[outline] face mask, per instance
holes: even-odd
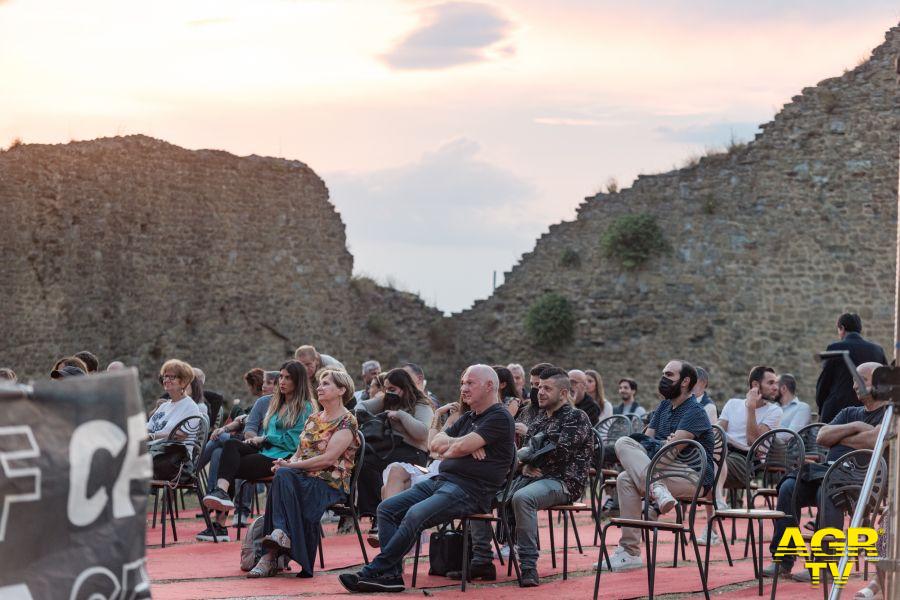
[[[401,397],[397,394],[393,392],[386,392],[384,395],[384,406],[390,405],[394,406],[398,405],[401,401]]]
[[[538,402],[538,388],[533,386],[530,390],[529,397],[532,402]]]
[[[658,389],[663,398],[670,400],[677,398],[680,394],[681,391],[680,386],[681,380],[673,381],[664,376],[660,380],[658,387]]]

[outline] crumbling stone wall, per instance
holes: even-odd
[[[722,399],[744,390],[746,375],[754,364],[768,364],[798,377],[800,398],[812,401],[819,367],[812,355],[836,337],[835,318],[846,309],[861,313],[866,335],[890,350],[892,346],[900,103],[893,61],[900,50],[900,29],[892,29],[867,62],[841,76],[828,79],[794,97],[750,144],[706,157],[693,166],[658,175],[640,176],[629,190],[587,198],[574,221],[554,225],[520,261],[493,296],[453,318],[461,334],[456,367],[463,365],[477,338],[476,352],[493,362],[516,358],[529,365],[543,358],[561,365],[597,368],[605,378],[607,393],[615,395],[615,381],[624,376],[637,378],[641,401],[655,405],[655,386],[667,358],[681,357],[710,369],[712,390]],[[655,214],[674,251],[631,272],[600,253],[600,237],[615,218],[626,213]],[[557,352],[535,350],[522,326],[528,308],[540,292],[559,291],[573,302],[577,319],[575,342]],[[580,267],[565,267],[561,257],[570,249],[580,257]]]
[[[412,296],[386,289],[370,290],[368,284],[351,279],[353,259],[346,247],[344,224],[330,202],[324,182],[304,163],[253,156],[241,158],[219,151],[190,151],[141,135],[57,145],[22,145],[0,154],[0,207],[4,216],[1,240],[4,309],[0,312],[0,361],[26,377],[46,376],[56,358],[89,348],[105,363],[115,358],[139,367],[148,399],[160,392],[154,378],[162,361],[177,356],[208,372],[208,386],[238,397],[247,396],[240,376],[252,366],[275,368],[301,343],[310,343],[356,366],[371,354],[412,356],[414,347],[427,343],[427,334],[367,336],[367,316],[385,312],[385,330],[401,325],[424,333],[440,314]]]

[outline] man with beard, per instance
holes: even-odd
[[[705,495],[712,486],[714,475],[713,451],[714,441],[711,425],[705,411],[696,401],[691,392],[697,380],[697,372],[693,366],[683,360],[671,360],[665,366],[657,389],[663,398],[653,415],[641,443],[633,437],[621,437],[615,444],[616,454],[624,470],[617,479],[621,518],[642,519],[642,502],[651,458],[663,445],[679,440],[697,440],[707,453],[707,465],[700,495]],[[661,515],[671,511],[677,503],[676,498],[691,500],[696,487],[685,478],[662,478],[651,486],[651,494]],[[610,558],[612,570],[618,571],[641,567],[641,530],[627,527],[622,529],[619,545]],[[606,569],[606,563],[602,560],[599,567]]]
[[[549,363],[538,363],[531,368],[529,373],[530,377],[530,384],[529,403],[518,411],[515,420],[516,421],[515,428],[518,442],[524,437],[530,425],[537,417],[540,411],[538,396],[538,391],[540,383],[540,376],[545,369],[553,368],[553,365]]]
[[[646,414],[646,410],[638,404],[635,398],[638,386],[635,380],[627,378],[621,378],[618,383],[618,392],[622,402],[612,411],[616,415],[625,415],[629,417],[634,416],[642,417]]]
[[[754,366],[747,379],[749,389],[745,398],[733,398],[727,402],[717,422],[726,432],[728,449],[724,487],[730,489],[744,489],[747,470],[747,452],[752,444],[766,432],[779,427],[783,412],[777,401],[778,389],[778,380],[773,368],[766,366]]]

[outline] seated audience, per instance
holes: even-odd
[[[638,387],[636,381],[628,378],[621,378],[618,383],[618,391],[621,401],[619,405],[614,408],[613,414],[618,415],[635,416],[642,417],[646,414],[646,410],[638,404],[635,398]]]
[[[575,408],[579,409],[586,413],[592,425],[595,426],[599,421],[601,413],[601,408],[591,395],[587,394],[588,377],[584,371],[575,369],[568,372],[572,392],[571,399],[574,404]]]
[[[857,371],[865,383],[867,389],[859,390],[854,379],[854,389],[862,406],[852,406],[842,409],[833,420],[819,430],[816,442],[829,448],[825,463],[829,466],[849,452],[859,449],[873,449],[880,430],[888,400],[874,400],[871,394],[872,374],[881,364],[877,362],[867,362],[858,366]],[[770,551],[774,554],[786,528],[799,526],[796,510],[810,506],[817,506],[822,478],[817,476],[801,476],[796,472],[786,475],[779,484],[776,509],[783,512],[788,516],[776,520]],[[821,498],[822,502],[816,525],[817,529],[832,527],[843,529],[844,517],[841,509],[837,508],[830,498]],[[773,563],[763,570],[764,576],[773,577],[777,568],[781,568],[781,575],[790,576],[795,557],[784,556],[779,563]],[[810,581],[809,572],[804,569],[794,579]]]
[[[592,397],[596,401],[600,408],[600,415],[597,422],[613,415],[613,405],[606,399],[602,377],[598,371],[589,369],[584,371],[587,378],[587,384],[586,393]]]
[[[747,466],[747,452],[756,439],[768,431],[779,427],[782,416],[782,411],[776,400],[778,391],[777,378],[773,368],[765,366],[754,366],[748,377],[748,390],[746,398],[733,398],[727,402],[717,422],[725,430],[727,437],[728,451],[725,470],[719,484],[728,489],[741,489],[746,486]]]
[[[194,377],[192,368],[185,362],[176,359],[172,359],[165,362],[160,371],[160,380],[164,388],[169,395],[169,399],[163,402],[150,416],[147,423],[147,430],[150,443],[166,440],[179,424],[186,418],[201,415],[197,405],[188,393]],[[154,479],[171,479],[176,474],[161,470],[166,467],[162,459],[154,461]],[[193,449],[188,436],[183,439],[188,450],[188,457],[192,453]]]
[[[782,410],[782,418],[779,426],[794,431],[798,431],[811,423],[811,407],[806,403],[801,401],[796,395],[796,380],[792,374],[782,374],[778,379],[778,393],[776,398]]]
[[[310,415],[305,423],[297,450],[288,458],[276,459],[271,468],[275,475],[267,501],[263,527],[264,536],[262,543],[265,553],[246,577],[252,578],[267,577],[276,574],[279,555],[287,555],[302,567],[298,577],[312,577],[320,533],[320,521],[327,507],[346,501],[358,443],[356,418],[345,408],[354,391],[352,378],[345,371],[326,368],[318,375],[317,397],[322,409]]]
[[[384,382],[385,393],[380,397],[360,402],[357,407],[358,411],[366,411],[374,415],[385,412],[394,431],[401,437],[390,452],[380,454],[367,449],[358,480],[358,498],[357,505],[360,515],[375,516],[380,501],[383,471],[391,462],[403,462],[425,467],[427,463],[428,424],[432,421],[434,412],[430,402],[414,383],[408,372],[403,369],[393,369],[387,373]]]
[[[235,508],[231,497],[234,493],[234,483],[236,479],[255,480],[271,476],[271,468],[275,460],[289,457],[296,451],[302,429],[307,418],[316,408],[309,387],[309,381],[303,365],[296,361],[288,361],[281,366],[279,385],[270,402],[261,426],[263,434],[243,440],[229,439],[223,447],[216,486],[203,499],[204,505],[211,510],[220,511],[213,524],[214,535],[227,541],[227,529],[224,524],[228,512]]]
[[[717,407],[715,403],[710,397],[707,391],[709,380],[709,375],[707,371],[701,367],[697,367],[698,380],[692,392],[698,403],[706,412],[711,423],[716,423],[718,418]]]
[[[98,372],[99,368],[99,360],[94,354],[87,350],[83,350],[74,354],[75,357],[83,361],[87,367],[86,374],[94,374]]]
[[[664,367],[658,390],[663,399],[654,413],[641,443],[633,437],[621,437],[615,445],[617,457],[624,470],[616,479],[621,518],[642,519],[642,504],[651,457],[665,444],[682,439],[697,440],[707,453],[707,466],[700,495],[705,495],[711,491],[714,477],[713,449],[714,441],[711,425],[706,414],[690,393],[697,381],[696,369],[688,363],[680,360],[672,360]],[[675,508],[678,499],[692,500],[695,487],[684,478],[664,478],[655,483],[650,491],[661,515]],[[641,531],[636,528],[623,528],[618,547],[610,557],[612,571],[618,571],[639,567],[643,564],[641,556]],[[601,562],[601,568],[606,568],[606,562]]]
[[[54,377],[52,372],[62,372],[63,367],[71,366],[76,368],[81,371],[81,375],[87,374],[88,368],[82,360],[73,356],[70,356],[59,359],[56,363],[51,371],[50,377],[55,379],[60,377]],[[68,374],[70,375],[77,374],[73,372]]]
[[[402,367],[412,378],[416,386],[425,396],[430,402],[435,410],[437,408],[441,405],[439,399],[427,389],[427,382],[424,371],[420,366],[414,363],[405,363]]]
[[[540,511],[552,506],[578,501],[583,494],[588,475],[593,447],[593,437],[589,418],[586,413],[572,406],[571,375],[558,368],[544,369],[540,377],[538,400],[542,410],[539,417],[529,427],[526,440],[543,433],[544,443],[554,443],[556,448],[533,465],[525,461],[521,474],[513,484],[514,493],[511,502],[515,525],[515,544],[521,567],[522,587],[535,587],[539,585],[537,562],[540,553],[538,549],[538,515]],[[491,554],[472,556],[469,572],[471,579],[496,580],[496,573]],[[470,524],[474,546],[491,548],[491,524],[482,521],[474,521]],[[459,570],[446,575],[452,579],[459,579],[463,576]]]
[[[498,393],[501,403],[510,413],[515,418],[521,406],[521,400],[516,394],[516,386],[511,371],[505,367],[501,366],[493,366],[494,369],[498,376],[499,382],[499,388]]]
[[[431,436],[430,450],[442,459],[438,475],[382,502],[378,508],[378,519],[381,553],[359,572],[341,574],[338,580],[350,592],[399,592],[404,590],[403,571],[404,557],[412,548],[422,530],[464,515],[489,511],[494,497],[506,481],[515,452],[513,419],[499,403],[497,391],[499,384],[495,371],[487,365],[473,365],[466,370],[461,380],[461,395],[473,410],[465,413],[449,427]],[[474,544],[473,557],[491,556],[490,545]],[[432,429],[440,426],[432,420]]]
[[[518,398],[523,399],[527,397],[527,391],[525,387],[525,373],[521,364],[511,363],[506,366],[512,374],[514,379],[516,390],[515,394]]]
[[[549,363],[538,363],[531,368],[529,372],[530,389],[528,401],[517,413],[515,421],[515,430],[517,438],[517,445],[520,445],[522,440],[527,432],[529,426],[537,419],[541,409],[538,400],[538,394],[540,382],[540,376],[543,371],[548,368],[553,368],[553,365]]]
[[[372,383],[378,376],[381,372],[381,366],[379,362],[375,360],[367,360],[362,365],[362,371],[363,387],[359,391],[355,392],[354,397],[357,403],[361,401],[370,399],[369,391]]]

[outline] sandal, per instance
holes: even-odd
[[[247,578],[254,578],[273,577],[278,571],[278,559],[270,559],[264,556],[258,562],[246,575]]]
[[[881,592],[880,587],[876,579],[868,583],[867,586],[859,590],[854,596],[854,600],[882,600],[883,596]]]
[[[289,537],[282,529],[274,529],[270,534],[262,538],[262,544],[263,548],[281,550],[289,553],[291,546],[291,542]]]

